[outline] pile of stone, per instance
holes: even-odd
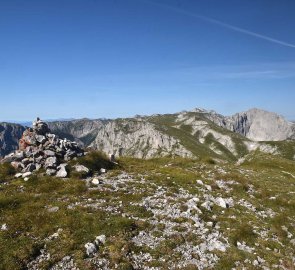
[[[79,147],[77,143],[66,139],[60,139],[56,134],[52,134],[47,124],[38,118],[33,123],[32,127],[25,130],[19,142],[19,150],[6,156],[2,162],[10,162],[12,166],[22,172],[17,174],[19,178],[20,176],[27,177],[29,174],[42,168],[46,169],[46,174],[51,175],[55,175],[58,177],[66,177],[67,175],[66,168],[67,164],[66,162],[74,158],[79,157],[84,155],[84,151]]]

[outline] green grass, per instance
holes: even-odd
[[[10,180],[14,175],[16,172],[16,170],[8,163],[2,163],[4,164],[0,164],[0,183],[3,182]]]
[[[103,168],[109,170],[114,168],[115,164],[110,161],[108,157],[104,153],[97,151],[89,151],[86,156],[78,158],[77,160],[72,160],[70,163],[70,174],[72,177],[79,178],[84,178],[89,175],[93,175],[93,174],[98,172]],[[84,166],[88,168],[90,171],[89,173],[81,172],[76,172],[73,167],[75,164],[79,164]]]
[[[185,224],[193,225],[195,221],[182,217],[168,219],[176,230],[154,249],[135,246],[131,239],[141,231],[152,232],[155,236],[164,237],[165,225],[162,221],[165,217],[156,216],[140,204],[144,198],[154,195],[158,187],[164,188],[167,199],[166,205],[178,205],[182,212],[189,210],[185,200],[176,199],[183,189],[193,197],[203,198],[202,186],[196,184],[197,178],[212,187],[211,195],[215,197],[234,198],[234,207],[226,209],[214,205],[211,211],[205,210],[198,204],[203,213],[198,215],[204,222],[213,222],[214,226],[220,226],[220,232],[228,239],[230,246],[226,253],[214,252],[221,258],[213,269],[232,269],[237,261],[254,260],[258,255],[269,263],[270,270],[272,264],[277,264],[281,261],[291,269],[290,254],[294,253],[294,246],[291,245],[283,226],[295,236],[295,180],[290,174],[295,175],[294,162],[289,160],[256,152],[248,156],[246,161],[240,166],[230,163],[221,164],[210,160],[185,159],[177,157],[173,158],[158,158],[147,160],[120,157],[118,166],[114,167],[102,153],[92,152],[87,156],[76,161],[88,167],[94,172],[103,167],[110,170],[103,179],[119,180],[118,176],[124,171],[134,179],[120,184],[120,189],[116,191],[106,185],[102,189],[95,187],[88,188],[85,181],[72,174],[70,178],[65,180],[47,176],[35,175],[27,182],[13,178],[14,172],[11,167],[1,165],[0,171],[6,180],[0,184],[0,225],[7,223],[8,231],[0,231],[0,269],[24,269],[26,264],[38,255],[45,243],[52,258],[43,265],[41,269],[48,269],[64,257],[70,255],[81,269],[93,269],[93,265],[86,260],[84,244],[93,241],[96,236],[103,234],[107,235],[107,242],[99,250],[99,257],[109,260],[111,269],[118,265],[118,269],[133,269],[129,257],[130,253],[149,252],[154,259],[146,265],[167,269],[167,263],[181,261],[181,255],[174,250],[180,245],[191,243],[196,246],[205,240],[185,229]],[[271,209],[277,214],[273,217],[264,218],[237,204],[243,198],[259,211]],[[256,247],[255,255],[239,250],[236,245],[237,241],[246,243],[249,247]],[[232,190],[228,193],[216,184],[216,180],[222,180],[230,186]],[[46,238],[56,232],[59,228],[63,229],[59,238],[49,242],[45,242]],[[50,207],[59,207],[58,212],[48,212]],[[264,238],[258,234],[264,230],[269,234]],[[249,195],[250,185],[254,187],[254,193]],[[253,265],[245,264],[246,269],[254,269]],[[195,269],[193,264],[182,269]],[[274,235],[284,246],[273,240]],[[106,210],[110,206],[119,211]],[[161,222],[153,224],[151,220],[157,220]],[[100,207],[92,207],[98,203]]]

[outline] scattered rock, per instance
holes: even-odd
[[[240,250],[250,253],[252,253],[255,249],[248,246],[247,246],[245,242],[237,242],[237,248]]]
[[[59,211],[59,207],[57,206],[53,207],[48,208],[48,212],[52,213],[55,212]]]
[[[228,208],[228,206],[224,199],[220,197],[218,197],[215,201],[215,203],[219,206],[223,208]]]
[[[100,244],[105,244],[106,240],[106,236],[104,235],[99,235],[101,236],[97,236],[95,240],[95,243],[98,248]]]
[[[212,191],[212,187],[209,185],[205,185],[205,188],[209,191],[211,192]]]
[[[212,240],[214,241],[210,241],[209,244],[210,244],[208,248],[209,251],[218,250],[222,252],[225,252],[227,248],[226,245],[219,241],[215,239]]]
[[[26,172],[22,174],[22,177],[25,178],[32,175],[32,172]]]
[[[64,178],[67,177],[67,173],[68,174],[66,170],[66,164],[63,164],[59,166],[59,169],[56,174],[56,177]]]
[[[210,201],[206,201],[200,205],[202,206],[202,207],[210,211],[211,211],[211,209],[212,203]]]
[[[18,173],[14,175],[16,176],[14,177],[18,178],[22,177],[23,174],[22,173]]]
[[[51,241],[56,239],[59,238],[60,234],[62,233],[63,229],[59,228],[57,231],[57,232],[54,233],[45,239],[45,241]]]
[[[44,249],[40,249],[42,250],[39,250],[39,255],[27,264],[25,269],[32,270],[37,270],[42,269],[40,264],[45,263],[43,262],[49,261],[50,257],[50,254]]]
[[[46,174],[50,176],[55,175],[56,174],[56,170],[54,169],[50,169],[50,168],[46,170]]]
[[[204,185],[203,181],[201,180],[197,180],[196,183],[200,185]]]
[[[75,171],[84,173],[88,174],[90,171],[88,168],[83,165],[78,164],[74,166]]]
[[[91,243],[87,243],[85,244],[86,252],[87,256],[89,257],[93,257],[96,252],[97,252],[97,248],[96,248],[95,244]]]
[[[8,229],[8,227],[6,223],[4,224],[2,224],[1,229],[1,231],[7,231]]]
[[[91,184],[98,185],[102,182],[97,178],[94,178],[94,180],[93,178],[91,182],[93,183]]]
[[[72,257],[70,256],[65,256],[63,259],[51,268],[49,269],[54,270],[79,270],[79,269],[76,265]]]

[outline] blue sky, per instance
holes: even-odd
[[[169,113],[197,107],[212,109],[227,115],[254,107],[262,108],[280,113],[290,119],[295,119],[295,2],[291,0],[223,0],[35,0],[0,0],[0,80],[1,108],[0,120],[30,120],[38,116],[47,119],[57,118],[104,117],[108,118],[132,116],[138,114]]]

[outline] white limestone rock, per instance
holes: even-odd
[[[224,199],[220,197],[218,197],[215,201],[215,203],[219,206],[223,208],[228,208],[228,206]]]
[[[84,247],[85,247],[87,256],[89,257],[93,257],[97,251],[97,249],[95,245],[95,244],[88,242],[90,243],[86,243]]]
[[[91,181],[91,183],[95,185],[99,185],[100,184],[100,180],[97,178],[93,178]]]
[[[195,182],[199,185],[204,185],[203,181],[202,180],[198,180]]]
[[[66,168],[66,164],[63,164],[58,167],[59,169],[56,174],[56,177],[63,178],[67,177],[68,174]]]
[[[2,223],[1,230],[2,231],[7,231],[8,229],[8,227],[6,223],[4,223],[3,225]]]
[[[95,240],[95,243],[98,248],[101,244],[105,244],[106,240],[106,236],[104,235],[99,235],[101,236],[97,236]]]
[[[80,172],[88,174],[90,171],[87,167],[83,165],[78,164],[74,166],[74,168],[76,172]]]
[[[26,172],[21,175],[23,176],[21,177],[26,178],[32,175],[32,172]]]

